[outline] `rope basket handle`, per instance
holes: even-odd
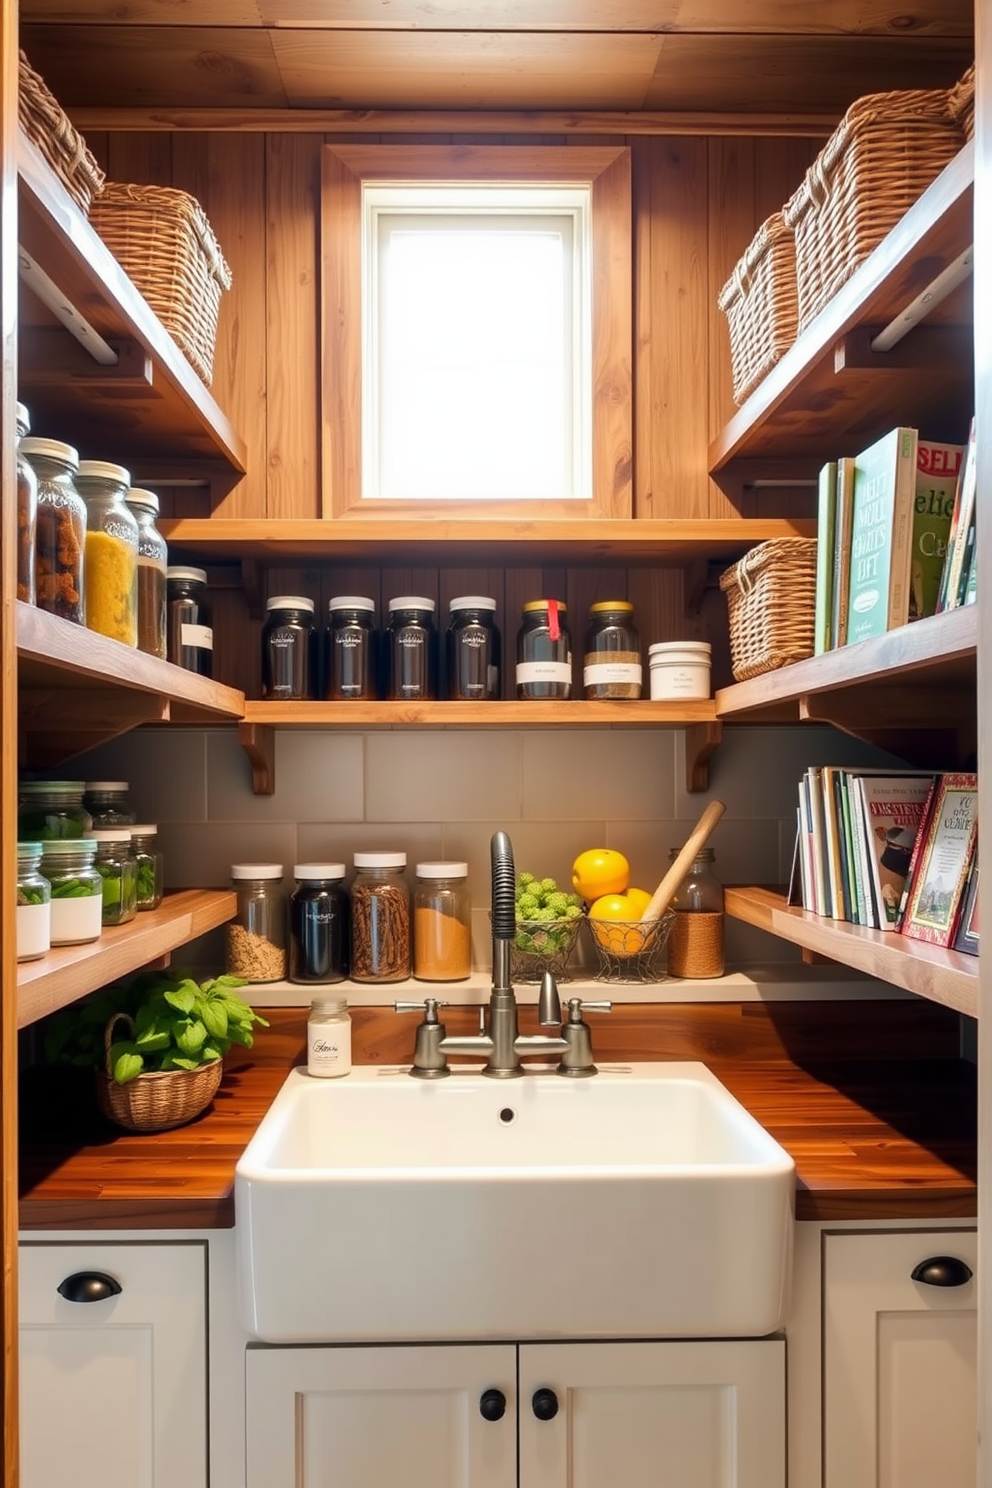
[[[130,1035],[134,1035],[134,1022],[128,1014],[122,1011],[118,1011],[109,1018],[105,1026],[104,1037],[105,1061],[105,1072],[112,1080],[113,1076],[110,1054],[113,1042],[113,1034],[116,1026],[122,1019],[127,1023]]]

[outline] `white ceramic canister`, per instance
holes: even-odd
[[[652,644],[649,649],[650,699],[655,700],[708,699],[711,694],[711,645],[705,642],[673,641]]]

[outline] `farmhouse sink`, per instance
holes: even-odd
[[[570,1081],[541,1070],[507,1085],[461,1069],[441,1081],[414,1081],[404,1067],[366,1066],[341,1079],[323,1080],[292,1071],[235,1170],[236,1235],[242,1320],[252,1334],[270,1342],[366,1341],[488,1338],[761,1336],[781,1326],[788,1298],[792,1250],[794,1162],[701,1063],[674,1062],[603,1068],[594,1079]]]

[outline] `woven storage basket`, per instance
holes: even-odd
[[[814,618],[817,538],[795,538],[775,539],[756,546],[722,574],[719,581],[728,603],[732,673],[739,682],[812,656],[814,649]]]
[[[211,1101],[220,1084],[223,1072],[223,1060],[217,1059],[194,1069],[144,1073],[124,1084],[117,1084],[110,1072],[110,1053],[115,1026],[123,1020],[133,1035],[133,1022],[126,1013],[116,1013],[108,1021],[105,1031],[105,1068],[95,1071],[97,1100],[103,1114],[118,1125],[134,1131],[155,1132],[167,1130],[186,1124],[200,1114]]]
[[[727,316],[730,337],[734,400],[740,405],[795,341],[798,330],[798,305],[794,235],[779,211],[768,218],[759,228],[718,297],[718,306]]]
[[[193,196],[174,188],[108,183],[92,208],[90,221],[208,387],[211,381],[221,291],[231,288],[231,273],[203,210]]]
[[[962,131],[966,139],[972,139],[974,132],[975,81],[975,67],[974,62],[953,87],[948,92],[948,106],[952,119]]]
[[[40,76],[33,70],[23,51],[19,55],[18,115],[21,129],[39,149],[63,183],[72,198],[85,215],[89,212],[92,199],[102,191],[105,176],[83,138],[73,126]]]
[[[842,121],[806,173],[802,183],[783,208],[785,221],[795,231],[800,330],[804,329],[848,279],[964,144],[964,134],[950,114],[947,89],[902,91],[867,95],[850,106]]]

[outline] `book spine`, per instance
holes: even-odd
[[[833,612],[834,579],[837,557],[835,533],[837,477],[837,463],[831,460],[820,469],[818,484],[817,541],[814,616],[814,654],[821,654],[832,647],[831,631]]]
[[[955,499],[950,535],[938,603],[938,611],[956,607],[964,558],[964,550],[975,503],[977,458],[975,422],[972,418]]]
[[[892,545],[886,629],[893,629],[907,623],[909,618],[909,593],[912,553],[912,539],[916,486],[917,446],[917,430],[903,428],[898,432],[893,509]]]
[[[896,915],[894,927],[897,931],[902,930],[904,920],[920,859],[929,828],[930,818],[941,780],[941,774],[934,774],[921,812],[907,873]]]
[[[850,589],[850,579],[853,521],[855,460],[845,457],[837,462],[836,508],[835,529],[836,559],[834,579],[832,635],[834,646],[844,646],[847,642]]]

